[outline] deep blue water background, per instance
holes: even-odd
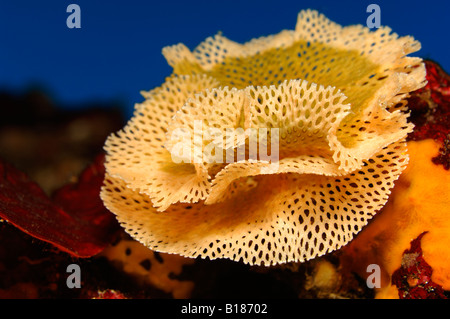
[[[56,103],[70,108],[90,102],[116,101],[123,104],[130,116],[135,102],[143,101],[138,91],[151,89],[161,84],[171,71],[161,53],[162,47],[182,42],[192,49],[207,37],[220,31],[233,41],[244,42],[259,36],[277,33],[283,29],[294,29],[298,11],[308,8],[316,9],[332,20],[342,25],[365,24],[369,14],[366,9],[372,2],[381,6],[381,24],[390,26],[399,36],[412,35],[422,43],[422,50],[413,55],[435,60],[450,72],[450,43],[448,18],[450,14],[450,1],[429,0],[425,1],[334,0],[298,1],[281,0],[271,1],[262,0],[194,1],[138,1],[60,0],[48,1],[23,0],[11,1],[1,0],[0,5],[0,89],[18,93],[37,87],[45,90]],[[66,25],[66,7],[73,2],[81,7],[81,29],[69,29]]]

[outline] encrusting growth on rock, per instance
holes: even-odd
[[[400,268],[404,251],[409,247],[411,240],[426,232],[420,242],[424,257],[433,270],[432,280],[446,290],[450,290],[450,279],[449,268],[450,262],[449,233],[450,221],[448,217],[448,208],[450,204],[450,173],[441,166],[432,163],[433,156],[438,152],[439,144],[431,139],[427,139],[420,141],[408,141],[408,148],[411,161],[397,183],[388,202],[383,209],[369,225],[345,249],[344,257],[348,259],[349,269],[363,276],[367,276],[366,268],[368,264],[376,264],[380,265],[382,273],[381,289],[377,291],[377,298],[398,298],[398,290],[390,280],[395,271]]]
[[[408,152],[410,159],[409,164],[396,183],[387,203],[371,222],[354,240],[341,251],[340,257],[347,272],[356,273],[363,278],[367,277],[366,267],[370,264],[380,265],[381,275],[381,287],[376,290],[376,298],[428,298],[443,297],[439,290],[443,289],[447,297],[450,290],[450,247],[448,243],[450,239],[450,220],[449,216],[450,196],[450,172],[445,164],[445,151],[447,147],[447,137],[450,133],[449,119],[450,113],[450,76],[435,62],[425,59],[427,86],[413,92],[407,101],[411,115],[409,119],[415,126],[413,132],[408,135]],[[399,274],[409,280],[398,280]],[[403,267],[408,264],[414,267]],[[440,161],[440,156],[444,161]]]
[[[386,203],[394,183],[408,163],[405,138],[412,128],[402,101],[413,91],[425,85],[425,70],[421,59],[405,56],[420,49],[420,44],[411,37],[399,37],[386,26],[373,32],[362,26],[341,27],[315,11],[300,11],[295,29],[237,44],[219,34],[204,41],[192,52],[182,44],[164,48],[163,53],[174,72],[159,88],[143,93],[146,101],[136,105],[134,116],[121,131],[110,136],[105,144],[107,173],[101,195],[106,207],[111,210],[128,233],[150,249],[190,257],[226,258],[254,265],[271,265],[293,261],[302,262],[325,254],[346,245]]]

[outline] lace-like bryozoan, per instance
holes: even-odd
[[[135,115],[121,131],[110,136],[105,144],[107,174],[101,196],[106,206],[112,211],[129,234],[151,249],[191,257],[227,258],[246,263],[266,266],[293,261],[302,262],[340,248],[351,240],[384,205],[396,180],[408,163],[405,137],[412,129],[404,103],[408,93],[425,85],[425,69],[420,59],[405,56],[420,49],[420,44],[411,37],[399,37],[386,26],[373,31],[361,26],[341,27],[315,11],[307,10],[299,13],[295,30],[287,30],[243,44],[236,43],[219,34],[204,41],[192,52],[182,44],[164,48],[163,53],[174,72],[160,87],[143,93],[146,101],[136,105]],[[256,158],[250,158],[251,144],[248,132],[276,128],[278,136],[276,165],[259,154]],[[173,154],[182,141],[187,142],[187,153],[175,160]],[[225,132],[230,129],[245,132],[227,140]],[[265,142],[266,149],[276,150],[268,132]],[[186,136],[174,134],[182,131]]]

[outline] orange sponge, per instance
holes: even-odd
[[[442,286],[444,290],[450,290],[450,225],[450,171],[446,170],[440,165],[433,164],[431,160],[439,150],[439,144],[430,139],[417,142],[413,141],[408,143],[410,162],[404,172],[396,183],[390,198],[385,207],[345,250],[344,261],[352,261],[350,268],[364,277],[370,274],[366,272],[367,264],[378,264],[382,270],[382,279],[381,288],[377,294],[377,298],[398,298],[397,288],[390,283],[390,278],[396,269],[400,268],[403,252],[409,248],[411,241],[426,231],[427,235],[422,238],[423,259],[433,268],[432,280]]]

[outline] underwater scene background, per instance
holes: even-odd
[[[379,5],[381,10],[381,25],[389,26],[401,36],[412,35],[423,45],[417,56],[438,61],[446,70],[450,69],[450,46],[446,24],[450,6],[447,1],[433,0],[425,2],[417,0],[407,1],[302,0],[296,1],[287,0],[273,1],[264,0],[228,1],[145,1],[137,0],[129,2],[117,1],[40,1],[22,0],[10,2],[4,1],[0,4],[0,34],[2,46],[0,53],[0,89],[21,93],[31,87],[43,88],[58,104],[70,107],[89,101],[116,101],[122,104],[127,116],[131,116],[134,104],[143,100],[138,91],[151,89],[160,84],[172,71],[161,54],[162,47],[182,42],[192,49],[207,37],[221,31],[223,35],[237,42],[242,43],[259,36],[272,34],[293,27],[299,10],[308,8],[317,10],[340,25],[360,24],[365,25],[368,17],[367,7],[373,3]],[[71,3],[78,4],[81,10],[81,29],[69,29],[66,25],[66,20],[70,14],[65,11]]]
[[[72,298],[77,299],[218,299],[222,298],[339,299],[411,299],[430,298],[447,299],[450,295],[450,252],[447,243],[450,238],[450,82],[450,43],[448,33],[449,1],[330,0],[160,1],[97,1],[87,0],[41,1],[21,0],[0,2],[0,299]],[[150,201],[129,195],[130,189],[111,178],[105,191],[115,194],[110,202],[100,199],[101,186],[108,181],[105,153],[118,162],[128,162],[109,169],[136,181],[160,170],[167,174],[196,175],[191,166],[177,171],[172,165],[143,167],[145,161],[133,160],[134,144],[128,148],[119,144],[126,140],[142,142],[155,130],[142,130],[141,123],[156,123],[160,115],[167,122],[172,114],[162,108],[151,112],[153,94],[140,93],[161,86],[173,70],[196,69],[199,65],[184,63],[176,48],[168,53],[174,65],[170,66],[161,52],[164,47],[182,43],[191,51],[208,37],[218,34],[240,43],[294,28],[300,10],[313,9],[339,25],[368,25],[372,4],[379,8],[379,21],[401,37],[411,36],[421,44],[421,49],[409,55],[424,59],[423,74],[419,67],[395,62],[398,46],[386,54],[397,68],[415,76],[416,84],[399,75],[398,81],[384,82],[392,70],[379,68],[375,79],[363,58],[354,57],[363,67],[351,73],[363,77],[346,88],[366,102],[367,82],[374,87],[367,95],[373,94],[384,83],[391,83],[389,94],[376,96],[381,100],[389,96],[389,110],[402,115],[376,126],[397,144],[395,129],[401,128],[404,144],[361,164],[367,171],[360,171],[341,183],[349,188],[373,188],[369,174],[375,174],[383,191],[370,198],[391,196],[380,211],[370,200],[365,202],[368,211],[377,210],[376,215],[354,240],[342,248],[312,259],[266,266],[223,259],[186,258],[181,255],[150,250],[133,238],[134,229],[125,231],[104,204],[127,212],[127,217],[133,218],[127,207],[149,208]],[[187,87],[213,85],[200,76],[192,85],[182,76],[181,83],[168,81],[162,91],[162,106]],[[330,155],[318,138],[307,151],[319,149],[320,159]],[[176,313],[201,311],[182,303],[170,310]],[[191,210],[200,221],[204,212],[183,204],[182,218]],[[128,124],[136,125],[116,140],[110,137]],[[183,235],[195,232],[181,222],[176,230]],[[143,229],[145,223],[134,219],[135,235]],[[183,124],[195,119],[197,114],[186,112]],[[130,123],[136,104],[142,103],[135,121]],[[384,51],[371,60],[383,64]],[[388,176],[388,187],[382,184],[379,174]],[[403,162],[405,144],[408,149],[409,163]],[[199,228],[200,237],[214,228]],[[149,159],[159,148],[151,144]],[[288,193],[287,181],[277,185]],[[168,186],[182,189],[176,180]],[[359,200],[348,197],[349,207]],[[292,207],[301,200],[291,196]],[[287,149],[286,154],[296,154],[297,149]],[[319,221],[305,218],[305,225]],[[133,139],[135,131],[146,133]],[[406,39],[403,49],[411,50]],[[161,222],[169,229],[172,222]],[[253,207],[264,201],[257,198]],[[227,248],[218,244],[218,252]],[[270,180],[263,185],[272,188]],[[261,199],[267,196],[260,190]]]

